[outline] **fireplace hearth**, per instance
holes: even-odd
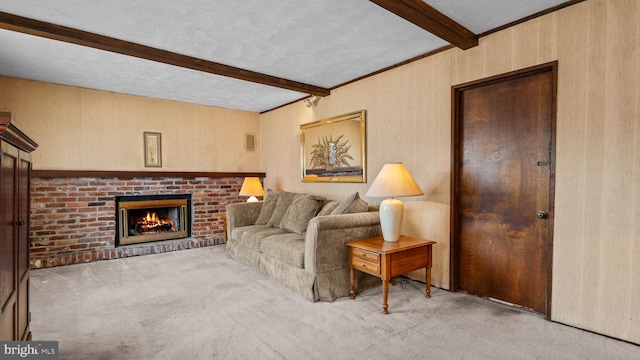
[[[191,236],[191,194],[171,194],[169,195],[116,196],[116,233],[115,246],[119,246],[146,242],[185,238]]]

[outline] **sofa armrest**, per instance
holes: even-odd
[[[242,203],[236,203],[227,205],[226,208],[227,234],[230,236],[234,228],[243,226],[254,225],[259,216],[263,202],[244,202]]]
[[[315,274],[338,269],[348,268],[348,248],[344,244],[350,240],[373,237],[381,235],[379,212],[363,212],[349,214],[322,216],[313,218],[308,225],[305,240],[305,271]]]

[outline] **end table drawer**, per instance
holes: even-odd
[[[354,259],[355,258],[360,258],[367,261],[379,263],[380,259],[380,255],[375,253],[364,250],[353,248],[352,250]]]
[[[359,269],[364,270],[367,272],[373,272],[379,274],[380,272],[380,267],[379,262],[369,261],[369,260],[354,256],[352,259],[352,266],[355,268]]]

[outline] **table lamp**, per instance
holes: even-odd
[[[385,164],[370,187],[365,196],[370,197],[389,197],[381,202],[379,212],[381,226],[384,240],[391,242],[395,242],[399,240],[404,207],[402,202],[393,197],[423,195],[422,191],[417,184],[402,162]]]
[[[264,196],[264,191],[259,178],[257,177],[246,177],[241,188],[239,195],[242,196],[249,196],[246,202],[255,202],[259,201],[256,196]]]

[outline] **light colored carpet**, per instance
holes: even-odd
[[[389,299],[390,315],[381,315],[381,287],[364,292],[354,300],[342,298],[330,303],[310,303],[278,284],[225,257],[224,245],[31,271],[32,332],[34,340],[59,340],[60,359],[408,359],[640,359],[640,347],[549,321],[540,317],[472,296],[433,288],[431,300],[424,297],[424,284],[409,280],[404,289],[399,285],[390,288]]]

